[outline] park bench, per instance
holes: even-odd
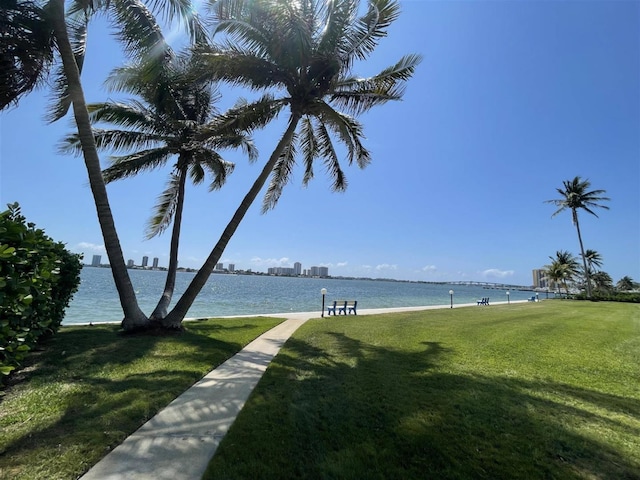
[[[489,305],[489,297],[483,297],[482,299],[477,301],[477,305]]]
[[[353,313],[354,315],[358,315],[356,310],[357,306],[357,301],[337,300],[332,303],[334,304],[327,307],[327,312],[329,316],[333,312],[334,316],[338,314],[343,314],[345,315]]]

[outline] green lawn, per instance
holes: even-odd
[[[234,354],[253,339],[283,320],[270,318],[243,318],[235,319],[188,322],[186,333],[169,337],[147,336],[121,336],[117,334],[118,326],[66,327],[45,343],[45,349],[30,357],[30,364],[18,375],[0,398],[0,480],[76,479],[141,425],[213,368]]]
[[[274,360],[210,463],[205,479],[414,479],[640,479],[640,305],[563,301],[533,303],[437,310],[411,313],[311,320],[298,330]]]

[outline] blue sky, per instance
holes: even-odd
[[[555,208],[543,201],[559,197],[555,189],[576,175],[589,179],[594,189],[606,189],[610,210],[597,210],[599,218],[582,214],[580,219],[585,247],[599,251],[604,260],[603,268],[616,281],[626,274],[640,281],[640,3],[633,1],[477,1],[401,1],[403,13],[369,61],[356,67],[356,74],[373,75],[407,53],[420,53],[424,57],[401,102],[390,103],[360,117],[374,161],[367,168],[345,167],[350,188],[344,193],[333,193],[320,165],[310,186],[303,188],[299,169],[274,210],[263,216],[256,202],[228,246],[221,261],[261,272],[275,266],[328,265],[330,274],[433,281],[466,280],[532,284],[532,269],[542,267],[558,249],[580,252],[569,212],[550,218]],[[27,218],[89,261],[94,253],[106,256],[82,159],[58,155],[56,149],[59,139],[73,128],[70,118],[49,126],[43,120],[48,91],[44,88],[24,99],[18,107],[0,114],[0,204],[19,201]],[[236,169],[223,190],[209,194],[205,186],[188,188],[179,265],[196,268],[203,262],[265,160],[250,165],[239,153],[225,151],[224,157],[236,163]],[[160,265],[167,265],[169,235],[144,241],[144,226],[167,179],[168,169],[110,185],[108,190],[125,257],[139,264],[143,255],[160,258]],[[101,83],[110,69],[122,62],[119,48],[98,22],[90,32],[84,83],[88,102],[109,98]],[[263,159],[272,151],[283,129],[282,119],[254,137]],[[239,92],[229,91],[223,102],[233,103]]]

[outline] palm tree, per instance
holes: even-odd
[[[53,121],[65,115],[69,107],[72,106],[86,168],[108,257],[124,316],[123,322],[131,329],[140,328],[148,324],[148,319],[140,309],[126,267],[110,207],[84,96],[80,75],[85,50],[87,25],[92,12],[99,10],[108,10],[111,20],[118,25],[117,35],[129,54],[149,58],[152,52],[161,54],[166,45],[154,17],[140,0],[83,0],[70,4],[69,17],[70,31],[67,25],[64,0],[50,0],[48,6],[50,19],[62,65],[57,77],[57,88],[60,93],[60,103],[51,116]],[[203,38],[190,1],[178,0],[169,0],[164,3],[168,15],[178,14],[187,19],[193,38]]]
[[[632,278],[628,276],[624,276],[618,281],[616,285],[616,289],[620,291],[630,291],[637,287],[636,286],[636,285]]]
[[[602,293],[609,293],[613,288],[613,281],[611,277],[608,273],[601,271],[592,273],[594,274],[591,277],[594,283],[596,291]]]
[[[0,0],[0,110],[17,103],[19,99],[42,83],[48,74],[54,59],[55,45],[53,33],[42,5],[30,0]]]
[[[354,117],[388,101],[402,99],[404,83],[412,76],[420,60],[419,55],[409,55],[373,77],[361,79],[350,72],[356,60],[365,60],[386,34],[389,26],[399,15],[399,3],[392,0],[369,0],[367,11],[358,18],[360,0],[338,0],[327,2],[316,0],[253,0],[221,0],[213,3],[212,10],[218,22],[216,33],[226,34],[227,40],[223,45],[199,47],[196,57],[204,76],[261,91],[272,88],[279,89],[280,96],[265,95],[256,102],[230,112],[228,117],[230,122],[249,129],[263,124],[287,107],[289,112],[287,127],[270,157],[238,208],[205,262],[164,322],[167,327],[177,327],[204,285],[242,219],[271,175],[271,180],[263,202],[263,212],[275,206],[285,185],[289,180],[299,151],[304,165],[304,184],[314,177],[314,160],[321,159],[332,177],[334,190],[345,190],[347,183],[332,138],[336,138],[346,147],[348,163],[364,168],[371,160],[370,152],[362,145],[363,127]]]
[[[579,272],[579,264],[575,257],[569,251],[557,251],[555,257],[549,257],[552,263],[544,267],[545,272],[548,279],[556,284],[560,284],[564,286],[567,296],[569,292],[568,282],[571,282]]]
[[[578,210],[583,210],[597,217],[597,214],[591,209],[596,208],[610,209],[609,207],[598,203],[599,202],[611,200],[608,197],[600,196],[607,192],[604,190],[596,190],[588,191],[591,185],[588,180],[582,180],[578,175],[572,180],[563,181],[563,188],[558,188],[557,191],[561,197],[560,199],[549,200],[545,203],[551,203],[560,208],[551,216],[553,217],[566,209],[570,209],[572,213],[572,219],[577,231],[586,279],[587,295],[590,299],[591,293],[590,277],[578,220]]]
[[[602,257],[596,250],[587,249],[585,252],[586,262],[587,260],[587,265],[590,274],[596,272],[593,268],[594,266],[599,268],[602,267],[603,261]]]
[[[92,122],[107,122],[123,129],[94,129],[94,136],[98,149],[134,152],[112,158],[112,165],[102,172],[107,183],[165,165],[172,158],[177,158],[165,191],[161,194],[153,216],[148,223],[146,238],[151,238],[163,232],[173,222],[169,265],[163,294],[149,319],[153,323],[165,317],[173,294],[178,263],[178,250],[186,180],[189,175],[194,184],[203,183],[207,172],[214,177],[209,190],[219,189],[233,169],[233,164],[224,161],[215,149],[243,147],[251,160],[256,160],[257,154],[251,141],[244,135],[228,128],[214,117],[213,102],[215,95],[209,81],[195,82],[187,80],[188,59],[173,58],[168,50],[163,56],[164,68],[155,65],[155,78],[149,79],[149,65],[145,63],[117,69],[107,82],[116,89],[139,95],[143,101],[96,103],[88,106]],[[63,143],[63,151],[81,152],[78,134],[67,136]]]

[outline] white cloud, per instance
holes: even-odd
[[[507,270],[505,271],[497,269],[488,269],[482,272],[482,276],[486,278],[493,278],[502,279],[504,278],[513,276],[515,272],[512,270]]]
[[[251,264],[260,267],[288,267],[292,266],[289,257],[284,257],[277,259],[271,258],[263,259],[259,257],[253,257],[251,260]]]
[[[348,264],[348,262],[340,262],[336,264],[336,267],[340,268],[341,267],[346,267]]]
[[[100,245],[87,242],[80,242],[76,247],[76,249],[83,251],[89,251],[95,253],[105,253],[106,251],[104,245]]]
[[[437,270],[437,267],[434,265],[428,265],[424,267],[423,266],[422,271],[427,272],[433,272]]]
[[[377,271],[386,270],[397,270],[397,265],[393,264],[380,264],[375,267]]]

